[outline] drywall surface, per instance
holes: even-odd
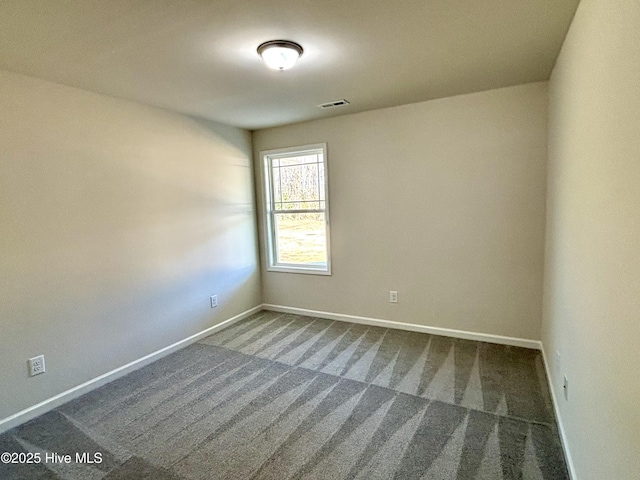
[[[543,341],[569,452],[577,479],[636,479],[640,470],[640,273],[640,30],[640,3],[635,0],[582,0],[550,80],[548,203],[543,334]],[[562,374],[569,379],[568,400],[563,399]]]
[[[0,283],[2,290],[0,310],[0,419],[180,340],[261,303],[257,252],[250,133],[245,131],[0,70]],[[32,378],[27,377],[27,358],[44,353],[47,373]],[[209,307],[209,296],[217,293],[220,306],[215,311]]]
[[[545,212],[545,181],[547,130],[547,83],[536,83],[253,132],[259,201],[262,206],[263,182],[259,151],[327,141],[331,222],[332,276],[322,276],[269,272],[263,267],[263,296],[265,303],[454,329],[539,340],[541,319]],[[399,291],[399,303],[389,304],[389,290]]]

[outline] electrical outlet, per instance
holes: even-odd
[[[390,303],[398,303],[398,292],[396,291],[390,291],[389,299]]]
[[[214,295],[210,297],[210,302],[211,308],[217,308],[218,306],[218,300],[217,295]]]
[[[563,389],[565,401],[568,401],[568,389],[569,385],[568,383],[568,379],[566,375],[564,375],[563,378]]]
[[[40,355],[29,359],[27,362],[29,370],[29,376],[34,376],[45,372],[45,362],[44,355]]]

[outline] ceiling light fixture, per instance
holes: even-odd
[[[257,51],[262,58],[265,64],[270,68],[277,70],[286,70],[294,66],[298,59],[303,54],[303,48],[298,44],[294,42],[285,40],[273,40],[265,42],[258,46]]]

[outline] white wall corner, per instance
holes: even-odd
[[[558,400],[553,387],[553,382],[544,346],[545,345],[540,341],[544,365],[549,389],[551,394],[554,411],[562,445],[565,461],[569,474],[570,480],[577,480],[577,478],[572,458],[570,451],[558,405]]]

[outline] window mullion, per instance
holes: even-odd
[[[325,209],[302,209],[280,210],[275,210],[274,208],[273,213],[276,214],[293,214],[314,213],[325,213]]]

